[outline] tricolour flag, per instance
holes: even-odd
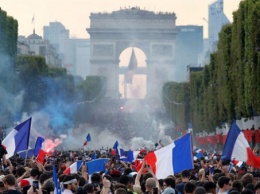
[[[43,151],[45,150],[40,149],[38,152],[38,154],[35,160],[39,163],[42,164],[44,163],[45,157],[47,153],[48,152]]]
[[[243,162],[235,160],[233,160],[234,165],[239,166],[237,167],[241,167],[243,164]]]
[[[256,156],[251,149],[243,133],[235,122],[233,122],[229,130],[222,154],[222,160],[234,160],[232,159],[242,162],[244,162],[256,168],[260,168],[260,157]]]
[[[42,148],[42,145],[45,140],[43,137],[38,137],[35,144],[34,155],[37,156],[39,152]]]
[[[3,141],[2,144],[5,146],[8,153],[6,156],[7,159],[11,157],[16,153],[20,151],[26,150],[28,149],[30,132],[31,124],[31,118],[29,118],[29,119],[16,126],[6,137]]]
[[[133,48],[132,51],[130,59],[127,70],[125,74],[125,83],[132,84],[132,83],[134,72],[137,67],[137,61],[136,56]]]
[[[169,175],[173,175],[173,174],[181,172],[182,170],[186,170],[193,169],[193,158],[192,147],[191,134],[189,133],[174,141],[174,143],[169,144],[169,145],[162,148],[153,152],[148,153],[145,157],[145,159],[152,169],[158,179],[162,179],[167,177]]]
[[[195,148],[194,150],[194,154],[195,152],[193,159],[194,157],[194,161],[195,160],[199,159],[204,156],[203,152],[204,151],[198,148]]]
[[[117,149],[119,145],[118,141],[116,139],[116,141],[113,146],[113,149]]]
[[[134,151],[130,150],[128,151],[127,152],[127,161],[130,162],[134,162],[137,158],[140,152],[141,151]]]
[[[86,144],[91,141],[91,137],[89,133],[88,132],[88,136],[87,134],[84,144],[82,145],[84,146],[88,145]]]
[[[106,158],[99,158],[101,159],[92,160],[86,163],[88,174],[93,174],[95,172],[105,171],[106,170],[106,166],[105,165],[108,161],[110,159]]]
[[[124,157],[125,159],[125,154],[123,149],[119,147],[119,144],[117,140],[116,141],[114,144],[113,148],[112,155],[117,155],[121,158]]]
[[[64,174],[68,174],[77,173],[82,165],[83,163],[83,161],[81,160],[79,160],[75,162],[68,167],[63,173]]]

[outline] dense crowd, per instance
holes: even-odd
[[[34,157],[23,159],[18,154],[8,159],[5,158],[6,153],[5,148],[1,145],[0,152],[2,168],[0,176],[0,192],[6,194],[42,194],[59,193],[60,190],[62,194],[164,194],[207,194],[205,193],[220,194],[228,193],[233,194],[247,194],[260,193],[260,171],[244,163],[239,166],[232,161],[221,161],[221,155],[204,152],[201,158],[194,160],[194,169],[185,169],[181,172],[170,175],[162,179],[158,179],[150,166],[144,158],[146,153],[144,151],[139,157],[139,162],[124,162],[112,154],[112,150],[102,150],[96,154],[96,158],[110,158],[106,164],[106,170],[88,174],[88,170],[85,162],[91,159],[94,151],[87,151],[83,150],[73,151],[55,151],[45,157],[43,163],[37,162]],[[85,161],[77,173],[65,174],[64,172],[69,166],[77,160]],[[55,183],[53,175],[57,176],[58,184]],[[256,149],[253,151],[257,154],[260,150]]]

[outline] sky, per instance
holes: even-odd
[[[90,20],[89,18],[91,13],[105,12],[112,13],[110,12],[126,8],[135,7],[140,7],[140,9],[157,12],[166,12],[175,13],[177,17],[176,21],[176,25],[203,25],[204,29],[204,38],[208,37],[207,33],[208,5],[215,1],[213,0],[0,0],[0,6],[2,10],[6,11],[8,16],[11,16],[17,20],[19,25],[18,34],[21,35],[27,36],[33,33],[34,27],[36,34],[43,36],[43,27],[48,26],[50,22],[60,22],[64,25],[66,29],[70,30],[70,36],[76,38],[90,38],[85,28],[89,28],[90,24]],[[233,21],[232,13],[238,9],[239,3],[242,0],[224,0],[224,12],[230,21]],[[34,17],[34,23],[32,21]]]

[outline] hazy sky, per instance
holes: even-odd
[[[84,38],[90,38],[86,30],[90,25],[90,18],[89,20],[90,13],[105,12],[112,13],[110,12],[118,10],[121,8],[125,8],[138,6],[142,9],[158,12],[160,11],[165,12],[173,12],[177,15],[176,25],[204,25],[204,37],[207,37],[207,22],[202,18],[208,19],[208,5],[215,0],[0,0],[0,5],[1,9],[7,12],[8,16],[12,16],[19,21],[19,35],[23,35],[27,36],[32,34],[34,26],[37,34],[41,36],[43,35],[43,26],[47,26],[50,22],[57,21],[62,23],[70,32],[71,37]],[[232,12],[237,10],[241,0],[224,0],[224,12],[232,23]],[[33,26],[32,19],[34,15],[35,20],[35,24]]]

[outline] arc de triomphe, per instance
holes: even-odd
[[[175,13],[157,13],[145,10],[144,11],[137,7],[133,8],[128,8],[110,13],[91,13],[90,18],[90,28],[86,29],[90,36],[90,75],[101,75],[106,77],[107,81],[107,96],[114,98],[119,98],[119,92],[118,88],[119,84],[119,58],[122,51],[129,47],[136,47],[142,50],[146,56],[146,66],[145,73],[147,77],[147,86],[146,97],[152,97],[155,95],[160,95],[163,83],[167,81],[173,80],[173,75],[175,60],[175,37],[177,33],[175,22],[176,18]]]

